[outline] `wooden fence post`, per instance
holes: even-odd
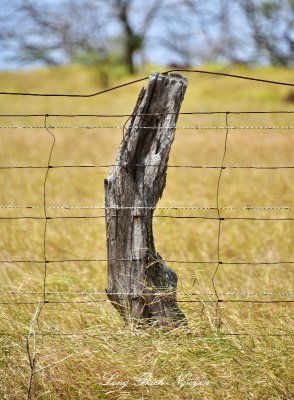
[[[152,73],[149,79],[147,89],[143,88],[138,98],[129,126],[121,144],[115,163],[105,182],[106,229],[107,235],[108,270],[108,287],[106,291],[110,300],[125,321],[129,324],[147,322],[157,326],[170,325],[177,325],[185,320],[185,316],[178,307],[176,297],[177,275],[166,264],[162,258],[155,250],[152,225],[152,219],[155,207],[163,192],[166,181],[167,164],[172,143],[174,139],[176,123],[187,85],[187,80],[179,74],[166,75],[157,73]]]

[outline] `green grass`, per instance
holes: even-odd
[[[187,326],[168,331],[152,329],[138,330],[126,327],[103,295],[51,294],[49,300],[102,300],[84,304],[45,304],[35,325],[36,339],[36,372],[33,377],[32,399],[132,399],[292,399],[294,391],[293,346],[293,334],[292,304],[222,303],[220,307],[222,324],[220,333],[215,327],[216,315],[215,303],[179,303],[187,315]],[[284,101],[290,89],[286,87],[212,76],[205,76],[186,73],[189,85],[181,111],[252,111],[293,110],[294,106]],[[294,221],[258,221],[238,220],[221,222],[220,258],[229,262],[294,261]],[[1,399],[17,400],[26,397],[30,371],[26,339],[38,304],[0,305],[1,320],[0,385]],[[273,170],[225,169],[222,175],[219,200],[221,207],[268,206],[294,206],[293,169]],[[169,260],[217,260],[218,221],[211,220],[154,218],[155,245],[162,257]],[[92,98],[45,98],[1,96],[0,114],[79,113],[92,114],[131,113],[142,83],[137,84]],[[289,264],[267,265],[233,265],[220,265],[215,278],[215,284],[219,293],[276,293],[274,297],[237,295],[223,298],[228,299],[282,300],[292,298],[278,293],[293,293],[293,266]],[[266,166],[293,165],[294,130],[239,130],[229,130],[226,165],[253,165]],[[60,219],[47,221],[46,255],[49,260],[106,258],[104,218],[98,219]],[[98,129],[51,129],[57,139],[52,156],[52,164],[112,164],[122,137],[122,129]],[[75,67],[0,74],[1,91],[72,93],[93,93],[101,89],[98,72]],[[46,188],[46,201],[49,206],[104,205],[103,181],[110,169],[67,168],[50,170]],[[44,127],[44,118],[1,117],[0,125],[41,126],[39,129],[1,129],[1,165],[46,165],[52,139]],[[1,260],[43,259],[44,220],[4,220],[5,217],[29,216],[44,217],[41,209],[0,209]],[[167,185],[159,206],[215,206],[219,170],[169,168]],[[207,129],[200,130],[178,129],[171,153],[170,164],[191,165],[221,165],[226,130]],[[48,263],[46,283],[47,292],[105,291],[108,267],[105,262]],[[23,205],[42,206],[44,198],[43,187],[46,170],[32,169],[7,170],[0,169],[0,205]],[[0,292],[1,301],[35,302],[42,301],[44,265],[26,263],[1,264],[0,269],[1,291],[39,292],[14,295]],[[201,300],[214,299],[212,279],[217,264],[169,264],[179,276],[178,295],[180,300],[189,299],[189,293],[203,293],[191,298]],[[229,126],[294,126],[293,114],[229,114]],[[284,69],[229,67],[221,71],[277,80],[293,81],[293,71]],[[65,118],[49,117],[46,124],[58,126],[102,125],[122,126],[126,118]],[[222,210],[223,217],[294,218],[294,210]],[[180,116],[178,126],[225,126],[225,115]],[[48,209],[48,216],[102,216],[104,210]],[[158,210],[155,215],[217,216],[216,210]],[[110,76],[109,86],[133,79]],[[250,334],[242,336],[228,335],[235,332]],[[33,337],[29,347],[33,351]]]

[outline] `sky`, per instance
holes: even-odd
[[[155,20],[148,29],[148,38],[143,54],[144,59],[152,63],[160,65],[166,65],[170,63],[182,63],[182,57],[163,45],[158,38],[162,36],[162,21]],[[202,39],[202,32],[196,26],[189,13],[184,14],[178,22],[172,24],[171,20],[166,21],[171,27],[172,32],[179,32],[182,36],[184,46],[190,48],[194,45],[196,39],[200,43]],[[7,48],[5,45],[1,48],[0,59],[0,70],[8,70],[23,69],[41,66],[42,64],[37,62],[29,64],[22,63],[15,57],[15,53]],[[0,0],[0,17],[5,19],[5,25],[1,24],[3,28],[7,24],[11,26],[15,29],[21,24],[25,25],[26,21],[20,20],[17,12],[14,12],[14,7],[22,0]],[[131,15],[131,21],[134,26],[140,26],[144,12],[144,7],[149,6],[152,2],[145,2],[145,0],[132,0],[133,4],[133,11]],[[44,7],[44,12],[46,12],[46,3],[48,3],[56,8],[61,5],[63,0],[34,0],[34,3],[38,3]],[[108,22],[105,28],[109,31],[110,36],[119,36],[120,28],[118,24],[114,22],[110,23]],[[217,32],[212,23],[207,28],[211,37],[215,36]],[[176,0],[156,0],[163,5],[168,4],[173,4]],[[216,3],[220,0],[211,0],[206,7],[213,7],[213,3]],[[141,58],[138,54],[137,61],[139,62]],[[194,63],[198,62],[195,57]]]
[[[254,46],[250,40],[250,33],[236,1],[230,0],[226,3],[222,0],[190,0],[195,4],[200,5],[200,12],[194,14],[184,11],[175,16],[171,14],[174,9],[173,5],[178,5],[181,0],[129,0],[132,2],[131,23],[139,32],[146,11],[153,2],[161,5],[163,10],[170,13],[165,19],[155,19],[148,25],[147,38],[143,53],[137,54],[136,59],[138,63],[143,59],[151,63],[159,65],[168,65],[172,63],[198,65],[209,60],[214,60],[216,49],[223,47],[228,49],[236,56],[236,60],[249,59],[254,53]],[[15,30],[24,28],[29,29],[28,20],[23,19],[20,13],[14,11],[16,5],[26,0],[0,0],[0,35],[6,33],[11,26]],[[44,65],[40,62],[24,63],[17,59],[18,53],[9,49],[6,42],[2,43],[0,54],[0,70],[6,70],[25,69]],[[106,24],[103,20],[103,30],[112,38],[108,46],[115,49],[117,45],[121,30],[119,23],[105,17]],[[59,13],[61,20],[63,10],[58,8],[66,1],[73,5],[73,0],[32,0],[34,4],[39,4],[43,12],[46,13],[46,4]],[[229,5],[225,10],[222,25],[216,19],[215,10],[219,10],[222,4]],[[181,54],[181,49],[191,49],[191,56],[188,62]],[[173,44],[177,44],[177,53],[167,46],[164,41],[169,41]],[[105,5],[110,4],[111,0],[82,0],[85,1],[100,2]],[[217,62],[224,63],[228,61],[225,56],[218,56]],[[36,40],[46,41],[48,37],[40,35]],[[262,55],[257,54],[258,62],[263,63]],[[79,13],[74,11],[74,18],[79,18]],[[62,52],[58,51],[56,55],[62,57]],[[233,37],[234,43],[229,40]],[[86,28],[81,25],[80,29]]]

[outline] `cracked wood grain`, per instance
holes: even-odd
[[[108,264],[108,286],[106,291],[111,302],[125,321],[130,324],[138,324],[147,322],[155,326],[177,325],[185,321],[185,316],[178,307],[176,298],[177,276],[175,272],[167,266],[163,259],[155,250],[152,223],[153,214],[157,204],[162,195],[166,182],[167,164],[171,147],[175,134],[175,127],[188,80],[177,74],[166,75],[152,72],[146,88],[143,88],[136,103],[130,123],[119,149],[115,164],[105,181],[105,197]],[[140,126],[149,127],[140,130]],[[120,209],[124,207],[131,207],[131,209]]]

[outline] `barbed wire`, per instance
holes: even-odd
[[[136,207],[132,206],[126,207],[107,207],[100,205],[54,205],[50,206],[46,206],[46,209],[58,209],[73,210],[77,209],[102,210],[132,210],[136,209],[157,210],[193,210],[197,211],[204,210],[217,210],[217,207],[213,206],[183,206],[179,205],[151,207],[147,206],[142,206]],[[219,210],[233,211],[234,210],[255,211],[253,210],[266,211],[273,210],[280,211],[287,210],[292,211],[294,210],[294,206],[255,206],[247,205],[249,206],[232,207],[234,206],[223,207],[219,207]],[[0,209],[43,209],[43,206],[27,205],[0,205]]]
[[[226,126],[203,126],[199,125],[191,126],[140,126],[132,125],[132,129],[155,130],[167,130],[171,129],[182,130],[193,130],[197,131],[206,130],[227,130]],[[107,129],[122,130],[126,127],[122,126],[116,126],[98,125],[94,126],[90,125],[86,126],[81,125],[69,126],[55,126],[51,125],[53,126],[48,126],[49,129],[83,129],[87,130],[100,129]],[[229,129],[237,131],[238,130],[293,130],[294,126],[230,126]],[[40,125],[35,126],[7,125],[1,125],[0,129],[14,129],[12,130],[21,129],[42,129],[45,127]]]

